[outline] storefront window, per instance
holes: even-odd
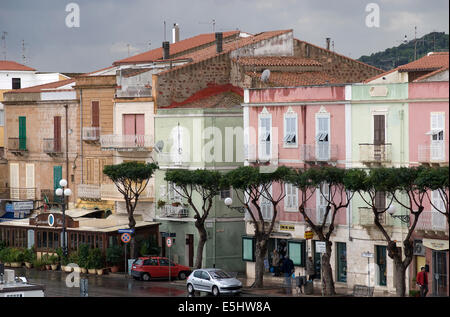
[[[346,282],[347,280],[347,269],[346,248],[346,243],[336,242],[337,254],[337,281],[340,282]]]
[[[255,243],[255,239],[252,237],[243,237],[242,240],[242,259],[243,261],[247,261],[254,262],[255,260],[254,251]]]
[[[305,259],[305,242],[303,241],[288,241],[288,253],[289,257],[293,262],[295,266],[305,266],[304,257]]]
[[[376,262],[378,270],[378,284],[382,286],[386,286],[387,284],[386,271],[386,246],[376,246]]]

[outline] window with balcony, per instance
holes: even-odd
[[[431,135],[431,139],[430,158],[432,160],[440,160],[444,159],[444,139],[445,117],[445,113],[431,113],[431,131],[427,133]]]
[[[316,117],[316,160],[329,160],[330,156],[330,118],[329,114],[318,114]]]
[[[285,183],[285,190],[284,207],[285,211],[290,211],[297,212],[298,210],[298,189],[294,185],[287,183]]]
[[[260,206],[262,215],[264,220],[269,221],[271,221],[273,216],[273,206],[270,200],[265,197],[262,195],[261,194],[260,201]],[[270,186],[268,190],[269,194],[272,194],[272,186]],[[263,188],[259,189],[262,190],[262,189]]]
[[[298,131],[297,124],[297,114],[290,109],[285,115],[284,118],[284,135],[283,142],[285,147],[296,147],[297,145],[298,134],[297,131]]]
[[[259,157],[262,159],[270,159],[271,155],[271,132],[272,120],[270,115],[265,108],[259,117]]]

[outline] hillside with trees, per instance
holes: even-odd
[[[397,67],[411,62],[424,56],[430,52],[436,52],[449,51],[449,34],[445,34],[444,32],[433,32],[415,40],[412,40],[395,47],[389,48],[381,52],[374,53],[369,56],[361,56],[358,60],[365,63],[387,71]]]

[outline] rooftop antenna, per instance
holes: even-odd
[[[164,43],[166,40],[166,21],[164,21]]]
[[[25,50],[25,43],[23,39],[22,41],[22,61],[24,65],[26,65],[26,61]]]
[[[215,32],[215,26],[216,22],[215,19],[210,20],[212,21],[206,22],[199,22],[199,24],[206,24],[211,25],[212,23],[212,29],[214,34]]]
[[[6,60],[7,53],[6,46],[6,35],[9,34],[5,31],[3,31],[2,34],[1,40],[2,39],[4,60]]]

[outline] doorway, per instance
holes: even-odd
[[[376,261],[378,272],[378,285],[382,286],[386,286],[387,285],[386,262],[386,246],[378,246],[377,244],[376,249]]]
[[[194,235],[192,234],[186,234],[185,254],[185,265],[192,267],[194,266]]]
[[[433,251],[432,255],[433,271],[433,296],[447,296],[447,256],[446,252],[438,251]]]

